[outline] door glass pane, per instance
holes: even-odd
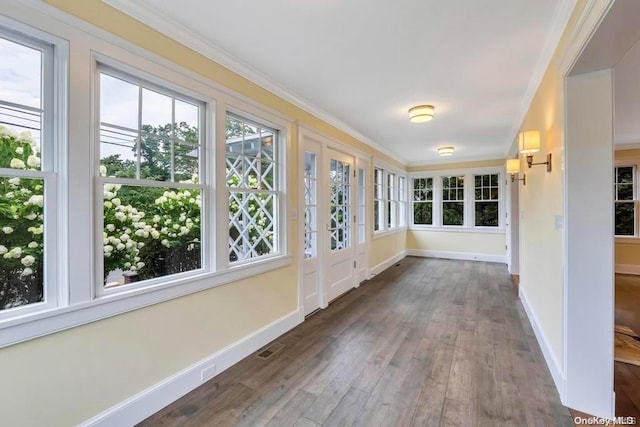
[[[358,243],[361,244],[365,243],[366,206],[366,196],[365,173],[365,169],[359,167],[358,172]]]
[[[330,247],[332,251],[335,251],[351,247],[351,224],[350,219],[352,215],[350,201],[350,182],[351,166],[347,163],[343,162],[339,160],[331,159],[329,175],[330,183]]]
[[[305,173],[304,177],[305,199],[305,250],[304,254],[305,258],[310,258],[317,255],[317,177],[316,154],[309,152],[305,152]]]

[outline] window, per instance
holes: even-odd
[[[464,226],[464,176],[446,176],[442,178],[442,225],[447,226]]]
[[[386,173],[386,190],[385,195],[387,204],[386,215],[386,225],[387,229],[395,228],[397,225],[397,195],[395,186],[395,182],[396,176],[392,173]]]
[[[474,175],[475,193],[475,226],[484,227],[499,227],[499,197],[498,174],[485,174],[483,175]]]
[[[383,170],[375,167],[374,172],[374,230],[379,231],[384,228],[383,223],[384,208],[383,207]]]
[[[635,226],[636,222],[635,181],[636,170],[635,166],[621,166],[615,168],[614,186],[615,198],[615,236],[636,236]]]
[[[358,185],[358,215],[357,232],[358,238],[357,240],[359,244],[365,243],[366,239],[366,192],[365,169],[359,167],[357,180]]]
[[[398,226],[402,227],[406,226],[406,220],[407,222],[406,215],[407,198],[406,189],[406,177],[398,177]]]
[[[100,193],[102,197],[102,278],[105,289],[202,268],[201,230],[203,185],[201,178],[202,127],[203,104],[199,102],[105,67],[100,67],[99,117],[100,123],[99,151],[100,155]]]
[[[433,178],[413,178],[413,223],[417,225],[433,225]]]
[[[45,304],[55,306],[55,284],[52,278],[56,269],[52,246],[55,241],[56,211],[54,192],[56,180],[54,161],[53,82],[53,47],[35,40],[0,30],[0,318],[10,314],[14,309]]]
[[[228,112],[226,123],[226,184],[229,195],[229,261],[233,263],[278,253],[278,237],[277,209],[281,196],[279,178],[278,143],[278,131]]]

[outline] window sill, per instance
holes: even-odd
[[[212,288],[288,266],[293,262],[289,255],[282,255],[258,261],[218,272],[206,272],[166,282],[161,285],[145,288],[139,288],[103,296],[88,302],[48,310],[13,318],[0,322],[0,348],[8,346],[117,315],[134,310]]]
[[[422,231],[445,232],[472,233],[489,234],[505,234],[507,230],[503,227],[497,227],[493,228],[485,227],[465,227],[461,226],[457,227],[453,226],[439,226],[413,225],[409,227],[409,230],[414,231]]]
[[[408,231],[406,226],[404,227],[397,227],[392,229],[380,231],[374,231],[373,239],[376,240],[376,239],[385,237],[402,232]]]

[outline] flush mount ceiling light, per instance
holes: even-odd
[[[409,120],[413,123],[420,123],[432,120],[434,115],[434,107],[431,105],[420,105],[412,107],[408,110],[409,116]]]
[[[452,155],[454,151],[454,147],[449,146],[447,147],[441,147],[437,149],[439,155],[442,156],[448,156]]]

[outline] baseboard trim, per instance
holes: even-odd
[[[369,270],[369,275],[368,273],[369,278],[370,278],[381,273],[396,263],[404,259],[407,255],[407,251],[402,251],[397,254],[378,264]]]
[[[551,350],[546,336],[541,328],[536,316],[528,302],[527,298],[522,286],[519,286],[519,296],[530,324],[542,351],[547,366],[551,374],[562,403],[566,405],[566,378],[557,359]]]
[[[78,426],[83,427],[102,427],[134,425],[168,405],[204,383],[202,379],[202,371],[215,365],[215,375],[217,375],[299,324],[304,318],[304,313],[298,309],[207,357],[95,416]]]
[[[476,253],[445,251],[426,250],[418,249],[409,249],[406,251],[409,256],[425,257],[449,259],[462,260],[467,260],[500,263],[506,264],[506,255],[497,255]]]
[[[622,274],[640,275],[640,265],[617,264],[616,264],[615,267],[615,273]]]

